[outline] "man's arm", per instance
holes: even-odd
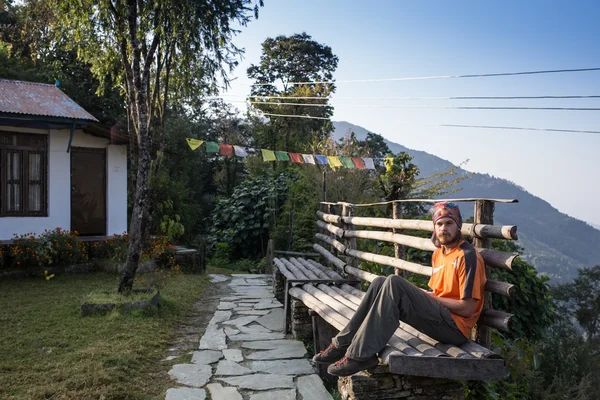
[[[427,292],[431,297],[435,299],[447,308],[453,313],[460,316],[468,318],[472,316],[475,312],[476,300],[472,298],[460,300],[438,297],[432,292]]]

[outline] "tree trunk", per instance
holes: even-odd
[[[129,294],[133,286],[133,282],[141,256],[144,233],[145,220],[147,216],[147,210],[149,203],[149,184],[148,180],[151,164],[150,144],[148,138],[148,131],[140,137],[139,150],[138,169],[136,181],[136,188],[129,232],[129,244],[126,261],[126,265],[121,277],[118,289],[119,293]],[[144,123],[143,129],[147,129]]]

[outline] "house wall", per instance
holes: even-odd
[[[15,132],[48,134],[48,217],[0,217],[0,240],[7,240],[12,239],[14,234],[23,234],[27,233],[40,234],[46,229],[52,229],[59,227],[66,229],[71,229],[71,205],[70,154],[66,152],[70,133],[68,129],[58,130],[19,128],[4,126],[0,126],[0,130]],[[106,148],[107,172],[107,235],[127,232],[127,156],[126,145],[110,145],[108,139],[96,137],[85,133],[81,130],[76,130],[72,143],[73,147]]]

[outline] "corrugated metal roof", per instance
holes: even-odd
[[[45,116],[71,119],[84,120],[97,122],[99,121],[81,107],[54,85],[29,82],[0,79],[0,112],[38,116]]]

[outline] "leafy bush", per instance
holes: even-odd
[[[72,265],[88,260],[88,256],[85,245],[79,238],[77,232],[66,231],[59,227],[52,230],[46,230],[41,235],[37,236],[31,233],[27,234],[15,235],[10,250],[11,267],[19,268],[44,267],[49,265],[62,266]]]
[[[230,198],[220,201],[214,209],[213,218],[213,226],[211,230],[211,243],[227,243],[231,248],[231,255],[235,258],[257,258],[263,255],[268,241],[269,230],[273,225],[280,207],[285,200],[288,185],[286,176],[282,174],[276,178],[264,177],[249,178],[237,187]]]
[[[127,233],[125,233],[120,235],[116,234],[112,237],[100,242],[94,242],[90,247],[89,254],[90,252],[90,259],[106,261],[117,263],[121,263],[125,262],[127,253],[129,240]]]
[[[231,264],[231,249],[228,243],[224,243],[220,242],[215,244],[214,248],[213,255],[209,263],[213,267],[225,268],[229,268]]]

